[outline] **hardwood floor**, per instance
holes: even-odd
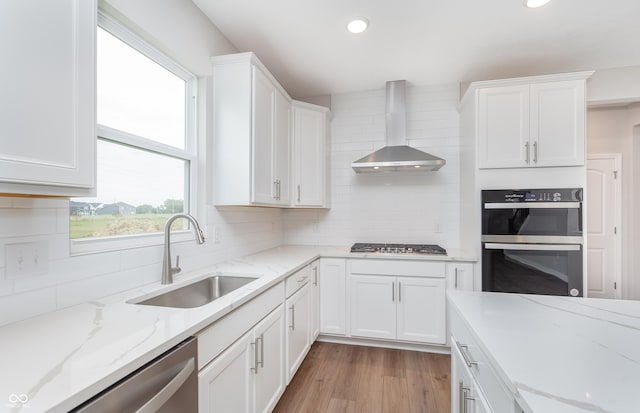
[[[305,413],[309,412],[330,413],[419,413],[450,413],[450,356],[446,355],[358,346],[316,342],[273,412],[280,413]]]

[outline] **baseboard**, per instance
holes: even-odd
[[[439,345],[421,344],[405,342],[380,340],[358,338],[326,335],[319,335],[317,341],[341,344],[376,347],[425,352],[443,354],[450,354],[450,347],[445,345]]]

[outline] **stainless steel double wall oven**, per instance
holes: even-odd
[[[482,279],[483,291],[572,296],[583,296],[583,254],[582,189],[563,189],[493,190],[482,190]]]

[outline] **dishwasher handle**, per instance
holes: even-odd
[[[162,389],[142,406],[136,413],[153,413],[158,411],[177,391],[187,380],[195,368],[195,360],[192,356],[191,358],[187,360],[184,367]]]

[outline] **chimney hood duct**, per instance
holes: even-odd
[[[406,145],[406,101],[405,94],[406,84],[405,80],[386,82],[386,146],[352,163],[352,167],[356,173],[369,173],[392,172],[400,171],[405,172],[437,171],[447,162],[443,159]]]

